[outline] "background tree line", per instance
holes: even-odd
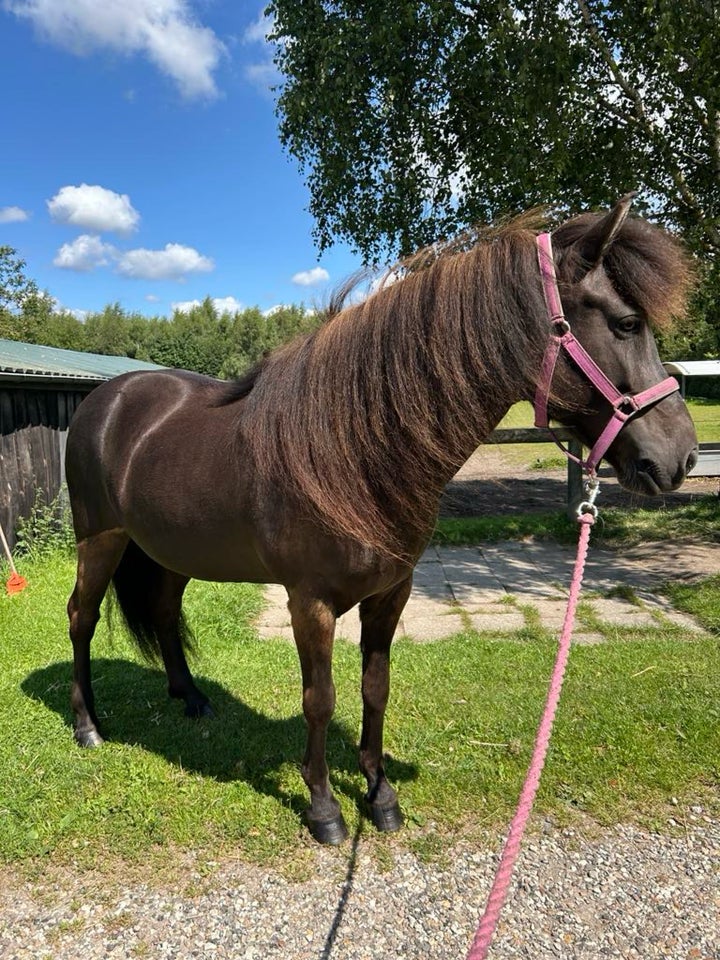
[[[0,337],[61,348],[107,355],[126,356],[167,366],[192,370],[215,377],[230,378],[238,375],[258,360],[268,351],[317,325],[318,315],[300,306],[282,306],[264,315],[257,306],[232,313],[219,313],[210,297],[188,311],[175,311],[170,318],[150,317],[124,310],[119,303],[107,305],[102,311],[89,313],[82,321],[69,311],[54,311],[52,298],[40,291],[34,281],[25,276],[25,264],[11,247],[0,247]]]
[[[192,370],[219,378],[234,378],[262,358],[265,353],[300,334],[311,330],[322,320],[322,315],[298,305],[282,306],[266,314],[255,306],[231,313],[219,313],[210,297],[188,311],[175,311],[169,319],[161,316],[150,317],[123,309],[119,303],[109,304],[101,311],[89,313],[83,320],[68,311],[54,309],[52,297],[40,291],[35,282],[25,275],[25,263],[11,246],[0,247],[0,338],[105,355],[126,356],[166,366]],[[661,357],[666,360],[720,358],[720,325],[714,288],[708,283],[700,286],[689,315],[671,331],[656,331]]]

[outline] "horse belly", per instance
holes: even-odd
[[[135,521],[127,524],[127,531],[131,538],[153,559],[164,567],[191,578],[210,581],[255,582],[273,582],[273,575],[262,560],[256,547],[252,530],[240,524],[234,524],[228,519],[221,527],[209,521],[186,524],[177,522],[163,526]]]

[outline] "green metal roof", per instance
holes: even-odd
[[[158,370],[164,368],[155,364],[129,358],[86,353],[8,340],[0,338],[0,380],[19,379],[66,381],[81,381],[95,383],[111,379],[119,374],[136,370]]]

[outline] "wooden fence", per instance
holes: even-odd
[[[504,428],[493,431],[486,442],[490,443],[507,444],[553,442],[553,437],[547,428]],[[720,442],[701,442],[699,446],[698,462],[688,476],[693,477],[709,477],[720,476]],[[567,490],[568,516],[574,517],[577,506],[584,499],[583,482],[583,473],[578,463],[568,458],[567,465]],[[558,427],[553,430],[555,437],[565,443],[573,456],[580,458],[583,453],[582,445],[567,428]]]
[[[17,386],[0,387],[0,522],[12,547],[15,543],[18,518],[29,516],[38,496],[48,503],[57,497],[64,481],[64,455],[68,427],[72,416],[89,389],[67,388],[40,388],[29,385]]]
[[[508,444],[554,442],[553,436],[547,428],[503,428],[497,429],[490,434],[486,443]],[[567,491],[568,515],[574,518],[577,505],[584,499],[582,468],[574,461],[568,458],[567,465]],[[554,436],[565,444],[572,455],[579,458],[582,456],[582,445],[567,428],[559,427],[553,429]]]

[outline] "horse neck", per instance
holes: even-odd
[[[286,486],[330,528],[385,553],[400,556],[425,537],[434,522],[441,491],[517,400],[531,395],[532,367],[537,371],[546,338],[538,335],[539,309],[523,292],[528,289],[527,272],[497,294],[498,281],[513,272],[496,268],[483,274],[481,269],[409,277],[365,304],[348,309],[308,336],[271,356],[243,404],[243,440],[246,460],[250,454],[259,481],[269,489]]]
[[[482,419],[478,422],[469,417],[463,443],[458,444],[452,452],[452,458],[447,461],[438,461],[428,464],[428,482],[432,484],[440,494],[462,466],[467,462],[480,446],[486,442],[491,434],[511,408],[521,397],[504,398],[497,394],[491,395],[489,391],[482,400],[483,410]],[[442,442],[442,437],[438,439]]]
[[[428,503],[425,491],[437,497],[462,465],[486,439],[515,402],[532,396],[546,338],[544,300],[537,276],[533,242],[531,280],[520,270],[518,280],[510,267],[514,260],[506,255],[502,270],[487,257],[475,266],[465,261],[461,267],[411,276],[384,291],[377,300],[348,312],[335,331],[330,327],[326,332],[329,341],[337,332],[336,351],[350,351],[353,361],[342,365],[346,375],[351,368],[354,386],[338,383],[338,395],[345,393],[347,406],[346,425],[359,444],[361,459],[374,464],[373,476],[408,471],[393,453],[394,446],[401,451],[419,500],[415,505],[408,497],[406,507],[411,512]],[[364,410],[371,430],[358,429],[354,422],[358,409]],[[396,482],[391,475],[387,482],[391,488]]]

